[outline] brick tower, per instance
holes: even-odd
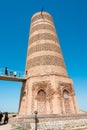
[[[64,61],[59,42],[57,36],[53,21],[53,20],[50,14],[46,12],[39,12],[35,14],[34,14],[31,20],[30,34],[29,39],[28,50],[26,64],[26,72],[27,72],[26,76],[26,80],[23,84],[21,92],[21,95],[19,109],[19,114],[22,115],[33,115],[35,110],[37,110],[39,115],[54,114],[73,114],[78,113],[78,109],[76,99],[76,97],[72,81],[72,79],[68,77]]]

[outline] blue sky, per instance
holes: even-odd
[[[9,69],[24,72],[25,68],[27,50],[28,42],[29,31],[30,25],[30,21],[33,14],[41,10],[42,7],[53,16],[54,22],[59,39],[63,54],[65,61],[65,62],[69,77],[73,79],[75,89],[77,97],[78,105],[80,109],[87,111],[87,0],[0,0],[0,68],[4,68],[7,66]],[[22,84],[18,82],[14,82],[2,81],[0,79],[0,110],[3,111],[17,112],[18,111],[18,107],[20,95],[20,91]]]

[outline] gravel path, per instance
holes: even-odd
[[[10,124],[6,124],[4,125],[0,125],[0,130],[12,130],[12,128]]]

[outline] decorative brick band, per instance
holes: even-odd
[[[58,76],[60,76],[67,77],[67,73],[65,68],[61,66],[47,65],[40,65],[42,66],[38,66],[32,67],[28,69],[28,65],[27,68],[29,71],[29,77],[35,77],[43,75],[41,76],[47,76],[48,77],[53,75]],[[27,59],[27,61],[28,61],[28,60]],[[45,71],[42,71],[43,70]]]
[[[47,33],[42,33],[44,34],[36,34],[38,35],[31,37],[33,38],[30,38],[29,42],[29,46],[31,43],[32,45],[34,41],[35,42],[39,40],[43,40],[41,39],[45,40],[43,39],[48,40],[52,40],[56,42],[58,42],[57,36]]]
[[[34,44],[30,44],[29,43],[28,50],[36,45],[38,45],[46,43],[50,44],[50,43],[58,46],[59,48],[60,46],[59,42],[54,42],[56,41],[43,39],[41,40],[39,42],[39,40],[35,42],[32,43]]]
[[[31,29],[31,33],[30,31],[31,35],[34,31],[37,31],[41,29],[46,29],[50,30],[54,32],[56,32],[55,29],[55,28],[48,24],[40,24],[38,25],[37,25],[32,28]]]
[[[32,55],[30,54],[41,51],[52,51],[56,52],[61,53],[61,49],[56,45],[47,43],[43,43],[45,44],[40,44],[33,47],[29,49],[28,55]]]
[[[57,52],[51,51],[41,51],[40,53],[40,51],[36,53],[32,53],[32,55],[29,55],[27,58],[27,60],[30,59],[40,56],[47,55],[51,55],[49,56],[53,55],[51,56],[56,56],[63,59],[63,58],[62,54]]]
[[[43,56],[39,56],[34,58],[27,61],[27,67],[28,69],[32,67],[44,65],[49,65],[60,66],[65,68],[64,62],[63,59],[57,57],[55,56],[45,55]]]
[[[34,31],[31,35],[30,33],[30,38],[31,38],[39,34],[47,33],[52,35],[57,36],[56,33],[53,32],[53,31],[46,29],[39,29],[41,30],[36,31],[38,30]]]
[[[54,27],[54,25],[51,21],[47,20],[45,20],[41,19],[33,23],[31,23],[31,28],[32,28],[38,25],[45,24],[49,25],[53,27]]]
[[[39,14],[35,16],[34,15],[31,22],[34,22],[38,20],[39,19],[45,19],[49,20],[53,22],[52,17],[50,15],[46,14],[43,14],[43,12],[41,16],[41,12],[40,14]]]

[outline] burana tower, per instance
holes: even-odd
[[[76,97],[72,81],[72,79],[68,77],[67,72],[64,61],[61,49],[55,29],[53,20],[50,14],[46,12],[39,12],[35,14],[34,14],[31,20],[30,34],[29,39],[27,55],[26,66],[26,80],[23,84],[21,92],[21,95],[19,109],[19,114],[22,115],[33,115],[35,110],[39,111],[38,112],[38,115],[57,114],[73,114],[78,113],[78,109],[76,99]]]

